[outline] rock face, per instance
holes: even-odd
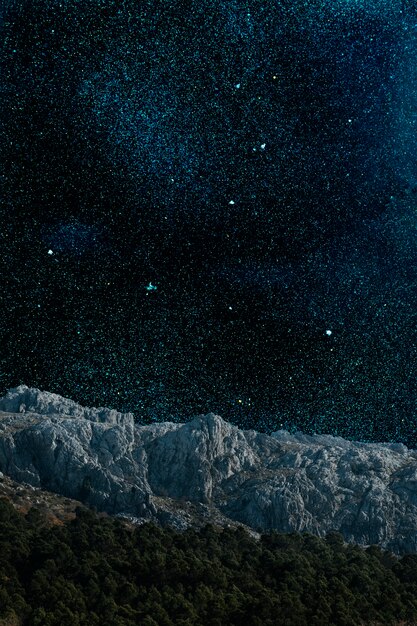
[[[279,431],[270,436],[252,431],[243,431],[211,413],[184,424],[161,423],[145,426],[135,425],[131,414],[123,414],[107,409],[84,408],[72,401],[53,394],[21,386],[11,390],[0,401],[0,470],[15,480],[74,498],[113,514],[122,514],[141,520],[152,520],[170,524],[180,528],[209,521],[221,524],[243,524],[255,530],[269,530],[310,532],[322,536],[332,529],[341,532],[347,540],[365,545],[375,543],[399,553],[417,551],[417,452],[399,444],[365,444],[328,436],[309,436]]]
[[[45,416],[52,416],[57,415],[89,420],[95,422],[101,422],[134,426],[134,417],[132,413],[124,414],[120,413],[112,409],[104,408],[87,408],[83,407],[71,400],[52,393],[42,391],[22,385],[9,390],[5,397],[0,398],[0,411],[4,412],[19,413],[36,413]]]

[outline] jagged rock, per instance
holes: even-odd
[[[134,423],[134,416],[130,413],[124,414],[120,413],[115,410],[101,407],[99,408],[87,408],[83,407],[71,400],[49,392],[44,392],[34,388],[29,388],[24,385],[10,389],[6,395],[0,399],[0,411],[23,414],[28,413],[34,413],[45,416],[57,415],[89,420],[95,422],[101,422],[119,424],[133,427]]]
[[[270,436],[252,431],[243,431],[213,414],[198,417],[185,424],[160,423],[144,426],[134,425],[132,414],[125,415],[108,409],[89,409],[56,395],[22,386],[11,390],[0,402],[0,470],[15,480],[75,498],[113,514],[121,514],[140,520],[155,520],[181,528],[209,521],[225,525],[240,523],[255,530],[306,531],[322,536],[332,529],[340,531],[347,540],[367,545],[375,543],[397,552],[417,552],[417,451],[409,450],[401,444],[367,444],[325,435],[310,436],[279,431]]]

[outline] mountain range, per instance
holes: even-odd
[[[347,541],[363,545],[377,544],[396,553],[417,552],[417,452],[397,443],[366,443],[325,435],[309,436],[280,430],[269,435],[251,430],[242,430],[212,413],[199,416],[185,423],[156,423],[145,425],[136,423],[133,415],[106,408],[87,408],[61,396],[22,385],[10,390],[0,401],[0,471],[13,480],[37,490],[45,490],[78,500],[100,511],[125,517],[136,523],[151,521],[181,529],[211,523],[222,526],[243,525],[253,533],[275,530],[282,532],[307,532],[321,537],[333,530],[340,532]]]

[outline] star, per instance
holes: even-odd
[[[412,353],[417,337],[413,316],[417,306],[417,221],[415,217],[417,179],[413,133],[416,85],[413,64],[415,15],[395,12],[382,0],[364,4],[359,20],[354,2],[314,3],[306,14],[301,3],[221,2],[223,19],[215,24],[209,14],[184,7],[182,37],[162,6],[145,14],[134,0],[117,3],[56,2],[51,14],[48,0],[39,0],[35,5],[36,37],[27,37],[26,13],[14,8],[2,22],[5,42],[3,99],[6,107],[4,153],[11,166],[1,173],[8,207],[1,224],[4,239],[3,268],[7,276],[0,327],[18,347],[19,360],[8,350],[0,374],[3,388],[19,380],[39,388],[61,390],[86,404],[119,405],[135,412],[143,390],[159,379],[167,386],[158,407],[145,403],[146,420],[203,413],[214,405],[225,417],[232,401],[239,422],[254,414],[244,425],[273,430],[280,414],[295,416],[299,430],[312,429],[311,412],[318,412],[322,431],[332,431],[340,417],[346,435],[390,440],[404,410],[406,424],[401,435],[415,448],[417,439],[414,421],[406,418],[417,391],[392,383],[407,371],[411,380],[417,372]],[[319,398],[312,398],[311,388],[316,376],[321,382]],[[371,5],[387,12],[390,19],[376,20]],[[95,377],[88,374],[94,360],[101,370]],[[351,407],[351,376],[355,382],[355,407]],[[152,45],[142,40],[147,31],[155,33]],[[254,396],[250,406],[245,394],[249,387]],[[23,59],[31,59],[29,73]],[[375,415],[372,431],[365,432]]]

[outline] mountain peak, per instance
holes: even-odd
[[[82,419],[98,422],[118,423],[133,426],[134,419],[131,413],[124,414],[112,409],[102,407],[96,408],[92,408],[84,407],[72,400],[51,392],[46,391],[42,391],[36,388],[31,388],[25,385],[20,385],[16,387],[9,389],[5,396],[0,399],[0,411],[23,414],[28,413],[33,413],[45,416],[58,416]]]

